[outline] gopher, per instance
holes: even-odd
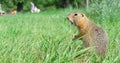
[[[71,14],[67,16],[68,20],[72,23],[71,24],[75,25],[78,29],[79,32],[77,36],[76,34],[73,39],[74,40],[80,38],[82,41],[85,47],[85,48],[90,46],[94,46],[95,48],[95,50],[100,56],[105,57],[107,52],[108,39],[107,34],[103,29],[88,19],[85,15],[86,14],[84,14],[77,12],[73,12],[75,13],[71,13]]]

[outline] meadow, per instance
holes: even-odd
[[[13,16],[9,15],[5,16],[0,16],[0,63],[98,63],[99,61],[99,56],[97,55],[93,52],[87,52],[91,49],[83,49],[82,41],[78,40],[72,41],[73,36],[78,32],[76,27],[71,25],[71,24],[66,18],[67,15],[72,12],[81,12],[86,14],[90,20],[94,22],[104,29],[108,34],[109,39],[108,50],[106,58],[99,62],[102,63],[119,63],[120,61],[120,21],[119,14],[120,16],[119,8],[117,8],[113,7],[116,9],[110,8],[103,7],[105,8],[98,13],[96,12],[97,8],[95,10],[91,8],[89,10],[81,9],[75,9],[71,8],[69,9],[49,10],[42,12],[33,14],[29,12],[23,13],[18,13],[18,14]],[[78,55],[80,56],[76,58],[74,57]],[[113,10],[108,10],[111,9]]]

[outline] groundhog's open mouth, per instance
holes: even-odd
[[[77,25],[73,22],[68,18],[67,18],[70,22],[70,23],[75,26]]]
[[[74,23],[70,21],[71,24],[74,25]]]
[[[76,26],[76,24],[70,20],[69,20],[72,25]]]

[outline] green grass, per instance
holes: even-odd
[[[119,16],[120,12],[118,13],[117,11],[109,15],[109,13],[105,13],[103,16],[99,15],[93,15],[95,14],[91,13],[91,10],[87,11],[84,10],[86,9],[66,9],[64,10],[57,10],[47,11],[39,13],[32,14],[30,13],[18,13],[17,15],[11,16],[10,15],[4,16],[0,16],[0,63],[99,63],[97,62],[104,63],[119,63],[120,61],[120,20]],[[72,26],[66,18],[67,15],[72,12],[77,12],[75,11],[85,13],[90,19],[102,27],[108,34],[109,39],[108,52],[106,58],[102,60],[104,61],[99,61],[100,58],[93,52],[92,53],[87,50],[90,50],[92,48],[87,49],[83,49],[83,46],[81,41],[79,40],[72,41],[73,35],[77,34],[77,30],[76,27]],[[79,57],[77,58],[73,58],[77,55],[79,55]],[[102,19],[99,18],[103,18],[104,15],[105,17],[106,18]]]

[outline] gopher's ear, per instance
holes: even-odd
[[[84,16],[84,14],[80,14],[82,15],[83,18]]]

